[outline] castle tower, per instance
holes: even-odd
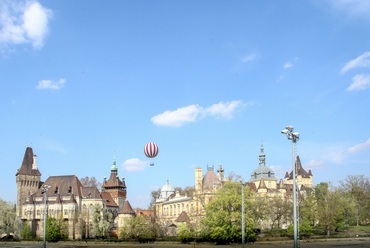
[[[21,218],[22,214],[22,203],[26,202],[27,198],[38,190],[41,184],[41,174],[37,166],[36,160],[37,156],[33,154],[33,151],[31,147],[27,147],[25,153],[21,167],[18,170],[16,174],[17,193],[17,197],[16,216]]]
[[[120,207],[122,207],[126,199],[126,196],[127,192],[125,182],[123,177],[121,181],[119,178],[118,173],[118,169],[116,165],[116,160],[114,160],[111,169],[111,174],[109,179],[107,181],[105,178],[102,187],[102,192],[106,192],[110,193],[112,197],[116,204]]]
[[[301,189],[302,186],[304,186],[308,188],[312,188],[313,186],[313,175],[310,169],[308,172],[302,167],[302,165],[300,159],[300,158],[297,154],[296,158],[295,167],[296,165],[296,170],[297,184],[299,189]],[[286,184],[293,184],[293,171],[289,172],[291,173],[286,172],[285,178]]]
[[[195,192],[199,193],[200,192],[202,191],[202,169],[200,168],[196,168],[195,171]]]

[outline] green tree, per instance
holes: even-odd
[[[315,187],[315,193],[317,204],[317,213],[319,225],[324,226],[327,237],[329,237],[332,231],[342,224],[343,218],[345,211],[345,200],[342,199],[342,196],[338,190],[332,187],[327,183],[322,182]]]
[[[268,199],[265,197],[259,197],[255,195],[252,196],[253,199],[254,200],[250,202],[250,213],[252,213],[248,216],[251,217],[253,221],[253,226],[257,227],[261,227],[261,225],[266,218],[267,218],[269,210],[269,206]]]
[[[270,229],[278,228],[279,229],[281,224],[286,217],[289,212],[289,211],[292,206],[291,202],[287,201],[287,199],[279,197],[269,197],[268,199],[264,198],[266,203],[263,207],[262,205],[262,211],[266,214],[263,216],[268,217],[266,218],[270,220]],[[261,211],[261,206],[260,209]]]
[[[0,233],[5,233],[8,235],[12,232],[14,232],[15,216],[16,216],[15,205],[9,202],[3,201],[5,200],[0,199]]]
[[[125,226],[121,227],[119,234],[120,238],[125,240],[128,239],[136,239],[141,242],[151,241],[155,240],[158,235],[159,230],[157,229],[159,228],[157,224],[151,222],[147,223],[146,219],[142,215],[138,215],[134,217],[133,218],[127,219]]]
[[[182,243],[187,243],[191,241],[195,238],[196,235],[192,229],[191,226],[186,223],[180,223],[178,227],[178,236],[180,239]]]
[[[349,175],[346,179],[340,182],[342,192],[345,197],[350,200],[352,207],[352,212],[349,208],[345,215],[350,218],[348,220],[351,224],[355,224],[358,226],[361,224],[365,224],[370,218],[370,184],[369,179],[362,175]]]
[[[28,223],[23,223],[23,226],[20,233],[22,239],[25,240],[31,240],[32,238],[32,231]]]
[[[101,205],[95,205],[93,209],[93,221],[95,237],[104,238],[108,237],[112,222],[112,218],[113,218],[111,213],[103,209]]]
[[[207,229],[211,239],[219,243],[226,243],[240,241],[242,237],[241,223],[242,219],[242,213],[241,186],[239,182],[229,181],[224,184],[224,186],[218,190],[214,199],[206,207],[206,216],[203,221],[203,223]],[[254,239],[255,234],[252,229],[252,219],[249,209],[250,203],[249,201],[250,191],[248,187],[244,187],[245,205],[244,203],[245,211],[245,216],[246,238],[248,240]]]
[[[299,210],[300,222],[303,223],[303,222],[312,226],[316,225],[317,217],[317,203],[314,191],[310,192],[308,192],[304,195],[300,195],[299,200]]]
[[[57,219],[53,217],[47,217],[46,224],[46,240],[50,242],[56,242],[62,240],[64,240],[68,238],[68,229],[66,224],[61,217]]]

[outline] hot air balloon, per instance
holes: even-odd
[[[145,145],[144,150],[145,155],[149,158],[153,158],[157,156],[159,149],[158,151],[158,146],[154,142],[150,142]],[[155,164],[151,162],[150,165],[152,166]]]

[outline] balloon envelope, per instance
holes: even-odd
[[[158,148],[157,144],[153,143],[155,142],[150,142],[145,145],[144,150],[145,155],[149,158],[153,158],[157,156],[158,152]]]

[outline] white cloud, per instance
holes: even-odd
[[[352,78],[352,82],[348,88],[347,89],[348,91],[363,90],[364,90],[370,87],[370,74],[357,74]]]
[[[368,140],[362,143],[360,143],[356,145],[349,148],[348,147],[348,152],[351,153],[357,153],[367,149],[370,148],[370,137]]]
[[[342,12],[346,14],[351,17],[358,18],[362,18],[369,19],[370,17],[370,1],[364,0],[336,0],[334,1],[330,0],[326,2],[329,3],[334,10]]]
[[[130,158],[132,159],[127,159],[127,160],[123,162],[122,167],[127,171],[141,171],[145,169],[145,167],[149,166],[149,163],[145,161],[143,161],[137,158]]]
[[[288,69],[294,66],[293,65],[293,64],[289,62],[286,62],[283,67],[285,68],[283,69]]]
[[[294,67],[298,60],[298,57],[295,57],[293,61],[295,62],[288,61],[286,62],[285,63],[283,67],[284,69],[288,69]]]
[[[38,89],[47,89],[58,90],[62,88],[66,82],[66,80],[62,78],[57,81],[49,80],[41,80],[39,81],[37,86],[35,87]]]
[[[254,61],[257,57],[257,55],[255,54],[250,54],[245,56],[240,60],[244,63],[246,63]]]
[[[243,102],[239,100],[238,101],[224,102],[220,102],[216,104],[211,105],[211,106],[206,108],[203,112],[210,115],[228,119],[231,119],[236,111],[243,105]]]
[[[44,38],[48,31],[48,23],[52,13],[52,11],[44,7],[37,1],[23,1],[19,3],[11,1],[3,1],[0,7],[0,44],[18,44],[31,43],[36,48],[41,48],[44,43]]]
[[[327,163],[325,162],[326,161],[313,159],[304,164],[305,167],[310,170],[317,169],[321,169],[327,167]]]
[[[34,47],[39,48],[43,46],[45,34],[48,32],[48,20],[51,15],[51,11],[45,8],[37,2],[35,2],[28,7],[24,12],[23,19],[23,27],[28,38],[32,43]]]
[[[236,100],[237,101],[225,102],[220,102],[216,104],[211,105],[210,107],[204,108],[196,104],[190,105],[185,107],[179,108],[173,111],[168,110],[162,113],[151,118],[151,121],[155,124],[161,126],[166,126],[179,127],[187,123],[194,122],[198,120],[203,117],[209,116],[213,116],[221,118],[230,119],[233,117],[234,113],[238,110],[244,105],[242,101]]]
[[[179,108],[173,111],[166,111],[161,114],[155,116],[151,118],[151,121],[155,124],[161,126],[173,126],[178,127],[183,125],[186,123],[191,122],[195,122],[199,117],[203,110],[199,105],[194,104],[185,107]]]
[[[354,59],[346,63],[344,67],[341,69],[341,73],[344,73],[352,69],[360,67],[370,67],[370,51],[368,51],[366,52]]]

